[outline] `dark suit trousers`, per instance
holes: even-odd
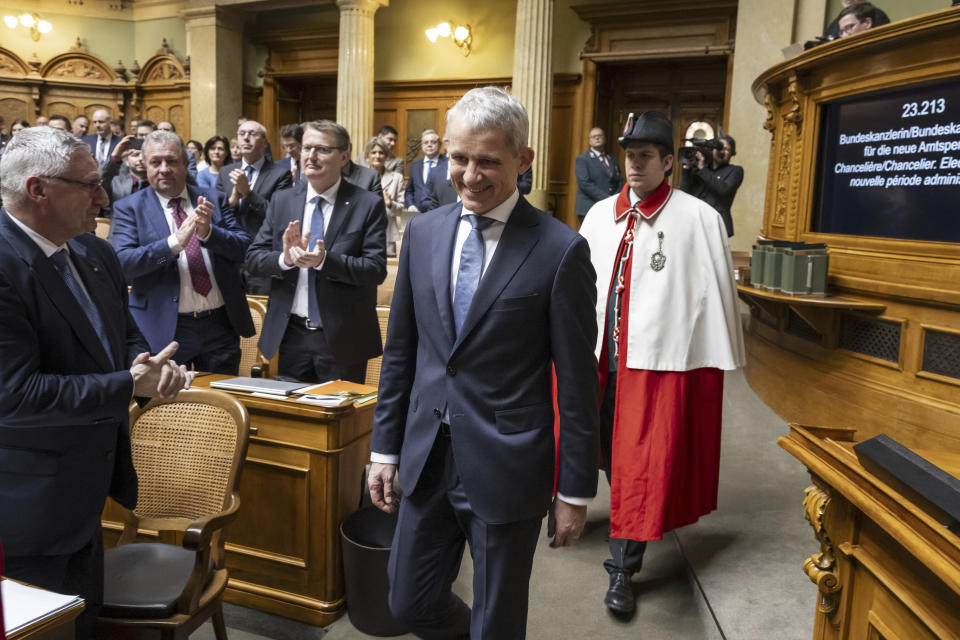
[[[186,314],[178,316],[175,338],[180,346],[174,357],[175,361],[199,371],[237,376],[241,355],[239,337],[230,322],[224,307],[220,307],[211,314],[203,317],[194,317]]]
[[[527,617],[529,580],[542,517],[505,524],[488,524],[473,513],[460,481],[448,435],[440,434],[435,442],[415,492],[402,500],[389,562],[390,608],[394,615],[408,624],[415,635],[427,639],[517,640],[525,638]],[[461,564],[465,543],[469,543],[474,566],[473,611],[450,590]]]
[[[605,473],[609,483],[611,475],[612,439],[616,393],[617,376],[615,371],[610,371],[608,375],[603,401],[600,410],[600,425],[599,436],[600,440],[601,466]],[[609,543],[611,557],[604,562],[604,566],[608,573],[617,570],[622,570],[632,574],[640,570],[647,541],[639,541],[610,538]]]
[[[330,350],[325,333],[322,328],[311,330],[305,327],[302,320],[298,320],[297,316],[292,316],[285,332],[278,350],[278,375],[310,383],[316,383],[339,379],[364,384],[367,362],[363,361],[358,363],[341,363],[336,361]]]
[[[97,525],[90,541],[79,550],[71,554],[57,555],[13,556],[4,557],[4,576],[48,590],[69,595],[78,595],[85,600],[85,611],[76,619],[76,640],[84,640],[94,637],[95,625],[103,600],[104,568],[104,558],[101,529]]]

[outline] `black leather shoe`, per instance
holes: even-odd
[[[610,573],[610,585],[604,599],[604,604],[612,611],[619,614],[629,614],[634,612],[635,608],[635,599],[631,585],[631,574],[622,570],[615,570]]]

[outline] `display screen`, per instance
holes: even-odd
[[[920,84],[822,104],[819,164],[811,232],[960,243],[960,77],[944,81]]]

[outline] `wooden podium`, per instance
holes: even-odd
[[[357,408],[352,405],[330,408],[301,403],[292,398],[265,398],[238,392],[232,394],[249,410],[251,423],[249,445],[240,485],[241,507],[236,521],[229,527],[226,540],[227,562],[230,578],[225,597],[227,601],[320,626],[333,622],[344,610],[344,589],[338,525],[358,507],[364,468],[368,460],[375,401]],[[122,527],[119,507],[109,501],[104,517],[105,544],[114,544]],[[205,375],[194,380],[194,388],[207,388],[212,381],[231,377],[222,375]],[[377,391],[374,387],[345,382],[339,384],[344,390]],[[156,541],[157,533],[142,531],[140,538]]]
[[[960,539],[912,502],[865,469],[853,451],[853,430],[808,427],[792,424],[788,436],[779,438],[779,444],[809,469],[814,484],[807,488],[804,501],[805,517],[810,522],[821,549],[805,561],[803,570],[818,587],[814,640],[943,640],[960,638]],[[918,454],[953,475],[960,476],[960,453],[940,450],[914,450]]]

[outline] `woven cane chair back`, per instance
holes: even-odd
[[[133,513],[139,521],[139,526],[159,530],[183,530],[192,522],[222,513],[232,502],[239,485],[240,470],[246,449],[249,426],[249,415],[241,404],[225,393],[211,390],[182,391],[174,401],[154,401],[143,408],[134,408],[131,417],[131,436],[133,459],[139,482],[139,498]]]
[[[369,385],[378,386],[382,361],[382,355],[368,361],[365,378],[364,382]],[[384,344],[386,343],[386,338],[388,321],[390,308],[383,306],[377,306],[377,313],[381,337]]]
[[[258,298],[247,296],[248,305],[255,330],[254,335],[250,337],[240,337],[241,360],[239,366],[239,375],[245,377],[251,375],[252,368],[256,365],[263,366],[266,362],[259,350],[257,345],[260,337],[266,312],[266,303]],[[275,375],[275,372],[264,371],[264,376]]]

